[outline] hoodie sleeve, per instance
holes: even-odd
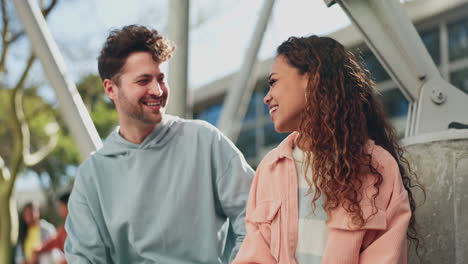
[[[249,192],[254,173],[254,172],[243,156],[227,138],[222,137],[222,140],[226,140],[224,147],[223,155],[232,154],[228,161],[222,168],[220,175],[218,175],[216,184],[219,201],[222,210],[229,220],[229,227],[226,242],[225,251],[229,254],[228,258],[230,264],[234,260],[244,239],[246,233],[245,226],[245,210]],[[226,148],[231,148],[227,150]]]
[[[91,263],[95,264],[106,263],[112,263],[109,257],[108,250],[105,246],[97,224],[90,208],[90,207],[86,192],[88,186],[84,183],[83,175],[79,172],[76,178],[73,190],[68,204],[69,212],[65,225],[67,236],[65,244],[65,253],[68,263],[85,264]]]

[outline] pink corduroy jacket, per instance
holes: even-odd
[[[411,214],[407,192],[404,188],[396,160],[385,150],[369,139],[367,150],[371,154],[374,167],[383,175],[383,181],[380,187],[380,191],[375,200],[377,208],[377,213],[368,219],[364,226],[358,229],[353,225],[346,211],[341,206],[333,211],[327,223],[328,232],[326,245],[322,257],[322,263],[331,264],[407,264],[406,234]],[[289,136],[276,148],[266,155],[258,167],[251,189],[247,206],[246,219],[247,234],[235,260],[235,264],[248,263],[255,263],[268,264],[272,263],[289,264],[295,264],[295,254],[298,236],[298,189],[297,174],[292,154],[296,132]],[[362,200],[360,204],[365,219],[373,213],[370,198],[375,192],[373,185],[374,178],[370,173],[363,176]]]

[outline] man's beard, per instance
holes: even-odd
[[[135,104],[129,101],[125,93],[124,93],[120,89],[118,96],[120,104],[120,107],[124,114],[125,114],[129,117],[135,120],[137,120],[149,125],[154,124],[160,121],[160,119],[158,119],[154,118],[154,115],[148,114],[143,110],[143,106],[139,105],[139,103]],[[161,105],[160,113],[162,116],[163,112],[163,105],[164,99],[161,99],[162,102]]]

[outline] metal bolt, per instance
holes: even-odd
[[[446,96],[444,92],[438,89],[434,89],[433,91],[432,89],[432,93],[431,97],[432,101],[436,104],[441,104],[445,102],[446,98]]]

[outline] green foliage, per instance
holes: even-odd
[[[94,124],[101,138],[104,138],[114,129],[118,122],[118,117],[112,102],[108,99],[104,91],[101,80],[99,76],[93,74],[89,74],[81,79],[81,81],[77,84],[77,88],[90,114]]]
[[[58,143],[54,151],[44,160],[31,168],[34,171],[41,177],[43,182],[51,182],[51,188],[56,189],[69,185],[74,175],[69,175],[69,171],[70,166],[78,166],[82,161],[77,147],[72,138],[59,110],[49,105],[42,107],[42,114],[35,115],[30,120],[31,127],[35,129],[39,141],[43,139],[41,129],[51,116],[56,120],[60,127],[60,135]],[[117,114],[111,101],[105,95],[100,78],[90,73],[79,81],[77,88],[87,108],[99,134],[103,137],[107,136],[118,123]]]
[[[58,142],[53,151],[42,161],[28,168],[29,172],[34,172],[40,179],[40,183],[49,183],[50,185],[42,185],[51,205],[61,190],[70,186],[75,175],[71,175],[75,170],[69,168],[78,166],[82,161],[77,146],[73,140],[60,112],[58,107],[47,102],[43,98],[38,95],[38,88],[34,86],[24,89],[23,101],[25,115],[29,125],[29,129],[31,137],[31,143],[30,152],[32,153],[48,143],[49,137],[44,130],[48,123],[56,123],[60,126],[59,133]],[[80,80],[77,87],[96,127],[101,137],[106,137],[115,127],[118,123],[118,117],[112,102],[107,97],[104,92],[100,78],[96,75],[90,74]],[[10,108],[11,89],[6,89],[0,86],[0,143],[0,154],[8,166],[10,159],[13,143],[11,125],[12,112]]]

